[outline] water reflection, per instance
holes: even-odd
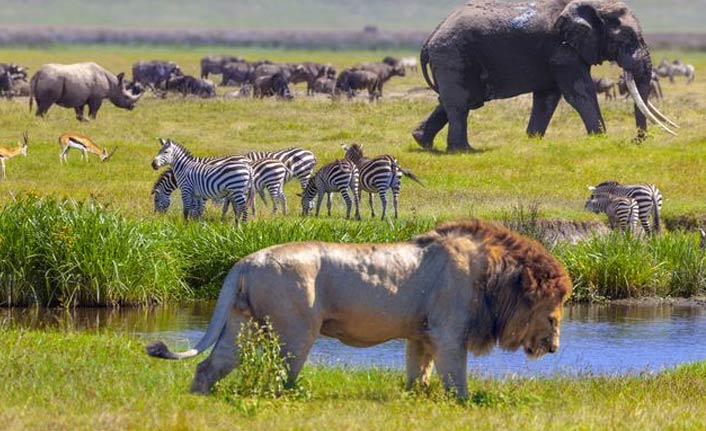
[[[681,363],[706,360],[706,344],[701,340],[706,332],[706,309],[698,306],[658,305],[611,305],[579,305],[566,308],[559,353],[533,361],[527,360],[523,353],[495,351],[489,356],[468,359],[471,373],[484,376],[575,374],[619,374],[643,372],[655,372]],[[0,324],[31,328],[53,328],[90,331],[109,330],[136,335],[146,340],[162,339],[182,348],[195,341],[202,335],[209,321],[213,307],[213,303],[191,303],[186,305],[154,308],[51,310],[35,308],[25,309],[0,309]],[[393,341],[367,349],[347,347],[336,340],[320,338],[310,353],[310,362],[315,364],[366,367],[404,368],[404,346],[402,341]]]

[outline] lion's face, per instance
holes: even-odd
[[[530,315],[526,333],[522,343],[524,350],[528,357],[533,358],[537,358],[547,353],[554,353],[559,349],[560,324],[563,311],[562,302],[557,304],[550,301],[543,301],[534,307]]]

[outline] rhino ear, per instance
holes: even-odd
[[[117,75],[118,83],[119,85],[122,84],[122,83],[124,79],[124,73],[122,72]]]
[[[588,190],[593,191],[595,191],[596,187],[594,186],[587,186]]]

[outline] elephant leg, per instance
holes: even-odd
[[[433,362],[433,357],[429,348],[424,342],[416,340],[407,340],[405,352],[406,354],[406,390],[412,389],[417,382],[419,382],[426,387],[429,383]]]
[[[458,66],[458,68],[446,69],[435,71],[439,88],[440,100],[446,113],[449,125],[447,143],[447,152],[469,152],[473,150],[468,142],[467,132],[469,111],[483,106],[484,102],[483,98],[486,90],[479,77],[479,71],[467,66]]]
[[[543,137],[559,101],[561,98],[561,93],[557,90],[546,90],[548,91],[533,92],[533,101],[531,114],[527,130],[527,134],[530,136],[534,136]]]
[[[594,85],[591,78],[588,68],[577,66],[571,67],[562,67],[555,72],[558,84],[562,94],[566,100],[579,114],[585,126],[587,133],[592,134],[604,133],[606,130],[604,121],[601,114]]]
[[[426,119],[422,121],[412,133],[412,135],[416,142],[424,149],[431,149],[433,146],[433,142],[436,135],[448,122],[446,112],[440,103]]]
[[[204,394],[209,392],[214,384],[232,371],[238,364],[238,360],[239,348],[236,342],[236,338],[240,330],[243,323],[245,323],[245,318],[231,311],[229,318],[208,358],[203,361],[198,365],[190,390],[193,393],[199,393]]]

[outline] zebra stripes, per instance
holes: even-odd
[[[632,198],[636,201],[639,208],[639,219],[643,229],[648,234],[660,232],[660,212],[662,205],[662,194],[656,186],[648,183],[629,185],[622,185],[615,181],[606,181],[588,189],[595,193],[607,193],[619,196],[623,196]],[[652,214],[653,224],[648,220]]]
[[[349,147],[344,145],[345,154],[345,158],[356,165],[359,170],[360,180],[360,189],[368,193],[371,212],[371,216],[375,217],[373,201],[373,193],[378,193],[382,207],[382,212],[381,219],[385,219],[387,203],[387,193],[388,189],[392,189],[394,214],[396,220],[398,217],[398,200],[400,189],[402,176],[406,175],[416,182],[422,184],[410,171],[401,168],[398,162],[393,156],[387,155],[380,156],[370,159],[364,157],[362,147],[358,144],[354,144]]]
[[[311,177],[314,168],[318,160],[311,151],[296,147],[275,151],[270,151],[266,152],[260,151],[253,151],[244,155],[249,159],[255,161],[266,158],[275,159],[284,163],[299,181],[303,190],[305,189]]]
[[[585,209],[596,213],[603,212],[607,214],[611,229],[616,229],[630,231],[634,232],[636,230],[639,216],[639,206],[636,200],[630,197],[621,196],[605,193],[594,193],[587,201],[585,205]]]
[[[247,221],[247,213],[246,209],[249,196],[251,192],[253,177],[253,171],[249,162],[240,157],[227,157],[211,164],[205,163],[192,155],[182,146],[170,140],[159,140],[162,144],[159,152],[152,162],[152,166],[155,170],[166,165],[171,165],[177,183],[182,192],[183,210],[184,218],[200,216],[203,207],[203,203],[206,199],[225,198],[234,206],[236,215],[236,222],[242,217],[243,222]]]
[[[163,213],[167,211],[171,202],[171,194],[178,188],[178,184],[176,180],[176,177],[172,169],[167,169],[162,173],[154,184],[151,193],[153,195],[155,212]]]
[[[308,183],[302,195],[302,214],[306,216],[312,209],[314,197],[317,197],[315,216],[319,215],[320,208],[324,195],[327,194],[327,205],[328,215],[331,216],[332,192],[340,192],[346,204],[346,218],[350,218],[351,208],[351,196],[348,191],[351,190],[353,203],[355,206],[355,216],[356,220],[360,220],[359,208],[359,173],[355,164],[347,160],[337,160],[324,166],[317,171]]]

